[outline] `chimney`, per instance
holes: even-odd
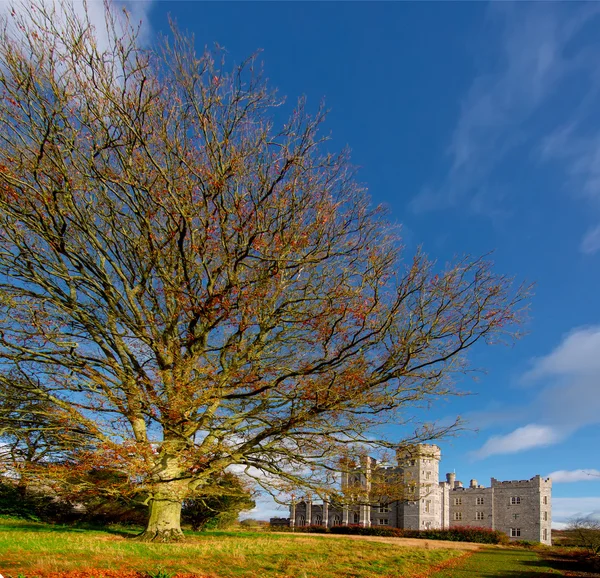
[[[451,488],[455,486],[454,485],[456,474],[454,473],[447,473],[446,476],[447,483],[449,484]]]
[[[454,488],[462,488],[463,486],[462,482],[460,481],[455,481],[454,484]]]
[[[478,487],[477,480],[475,479],[471,479],[470,482],[470,488],[476,488]]]

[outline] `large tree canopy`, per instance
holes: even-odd
[[[319,489],[345,446],[361,440],[378,445],[373,426],[389,419],[399,423],[413,416],[415,405],[449,393],[449,376],[464,368],[462,352],[477,343],[513,333],[523,293],[482,259],[462,259],[442,270],[420,253],[406,260],[393,230],[356,180],[346,154],[329,154],[319,131],[325,113],[308,114],[302,100],[285,123],[279,122],[285,106],[265,84],[252,59],[228,72],[218,55],[195,55],[192,39],[175,33],[156,50],[140,48],[135,27],[106,8],[106,31],[100,44],[93,26],[67,2],[50,8],[41,2],[14,12],[0,36],[0,380],[56,407],[66,423],[86,433],[94,449],[78,456],[96,467],[120,468],[151,496],[147,539],[178,538],[181,501],[232,465],[245,466],[265,485],[287,482]],[[437,429],[428,426],[407,435],[408,442],[435,437]]]

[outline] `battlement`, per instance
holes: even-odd
[[[431,444],[420,444],[410,447],[406,447],[398,449],[396,455],[399,462],[411,459],[434,459],[439,461],[441,458],[441,450],[437,445]]]
[[[386,525],[413,530],[437,528],[480,526],[504,531],[511,540],[530,540],[551,545],[552,501],[552,480],[537,475],[529,479],[504,481],[491,478],[491,486],[480,485],[474,478],[464,483],[456,479],[456,472],[447,473],[445,482],[439,478],[440,447],[433,444],[420,444],[415,446],[402,446],[397,449],[397,465],[390,465],[389,461],[378,461],[361,453],[343,462],[347,469],[341,474],[341,488],[345,498],[316,504],[308,497],[292,504],[290,510],[290,526],[323,525],[327,526],[358,524],[365,526]],[[285,524],[286,519],[273,522],[279,525]],[[391,491],[397,486],[397,492]]]
[[[551,486],[552,483],[551,478],[543,478],[539,475],[537,475],[528,480],[520,480],[504,481],[500,481],[494,478],[491,478],[491,488],[500,488],[504,487],[509,488],[525,488],[530,487]]]
[[[483,490],[491,490],[491,487],[488,487],[481,485],[474,487],[469,486],[465,487],[464,486],[456,487],[458,486],[452,487],[450,489],[451,491],[471,493],[475,493],[480,492]]]

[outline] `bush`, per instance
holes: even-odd
[[[0,483],[0,515],[2,515],[34,521],[58,522],[69,521],[71,517],[72,507],[68,504],[60,501],[40,491],[31,491],[10,481],[6,482],[2,480]]]
[[[519,540],[511,542],[511,545],[520,547],[531,548],[536,548],[541,546],[541,543],[537,541],[525,540]]]
[[[350,525],[346,526],[336,526],[331,528],[331,532],[336,534],[353,535],[379,536],[386,537],[401,537],[404,535],[404,531],[398,528],[387,526],[378,526],[364,527],[360,525]]]
[[[421,539],[442,540],[491,544],[508,544],[509,540],[507,535],[500,531],[479,527],[453,527],[446,529],[414,530],[407,530],[386,526],[376,526],[366,527],[354,525],[328,527],[321,526],[301,526],[293,528],[287,527],[270,527],[272,531],[315,533],[327,533],[345,535],[356,535],[390,537],[404,537]]]
[[[425,539],[480,543],[489,544],[509,544],[508,536],[505,533],[487,528],[481,527],[452,527],[447,529],[433,529],[417,531],[411,530],[405,532],[406,537],[424,538]]]

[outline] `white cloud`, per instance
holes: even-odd
[[[530,403],[514,408],[506,407],[490,413],[497,424],[505,415],[507,419],[516,417],[535,422],[519,428],[507,435],[492,437],[478,450],[471,455],[478,458],[501,453],[512,453],[550,445],[560,442],[582,427],[600,423],[600,396],[598,376],[600,372],[600,326],[577,328],[565,336],[561,342],[548,355],[532,360],[531,368],[523,376],[523,381],[540,388]],[[486,411],[475,416],[481,423],[486,421]]]
[[[546,356],[533,360],[532,368],[523,376],[525,381],[543,385],[530,411],[537,412],[556,427],[568,433],[587,425],[600,423],[600,395],[598,379],[600,372],[600,326],[592,326],[577,329],[568,334],[558,346]]]
[[[128,14],[132,25],[136,27],[141,24],[139,39],[142,44],[148,44],[151,38],[152,32],[149,20],[149,15],[155,0],[115,0],[112,2],[113,12],[118,16],[125,10]],[[94,26],[99,49],[106,49],[109,45],[109,37],[105,23],[105,9],[103,0],[87,0],[87,14],[90,23]],[[62,21],[64,13],[64,5],[72,5],[76,15],[83,18],[86,13],[86,7],[83,0],[37,0],[54,13],[54,20]],[[19,0],[0,0],[0,14],[8,15],[14,9],[16,14],[21,13],[25,8],[29,9],[28,3],[23,3]]]
[[[494,455],[516,453],[535,448],[547,446],[556,443],[562,439],[563,434],[549,426],[533,424],[529,424],[521,427],[506,435],[493,436],[487,440],[483,446],[473,454],[475,457],[484,458]]]
[[[595,469],[578,469],[576,470],[559,470],[548,474],[548,477],[552,478],[553,483],[567,483],[585,481],[600,481],[600,471]]]
[[[537,380],[541,378],[567,376],[568,377],[594,375],[600,374],[600,325],[577,329],[568,334],[558,346],[550,353],[543,357],[534,359],[532,368],[523,376],[523,380],[530,381]]]

